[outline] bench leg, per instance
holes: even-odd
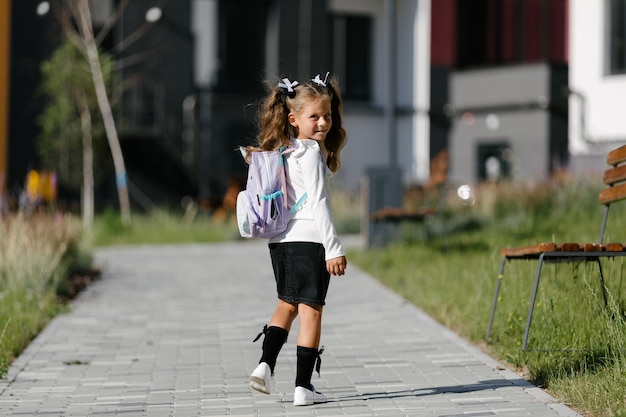
[[[396,231],[395,226],[392,222],[383,219],[379,219],[372,222],[370,230],[371,231],[371,235],[368,240],[369,240],[369,247],[383,247],[393,240]]]
[[[532,293],[531,298],[531,302],[529,308],[526,326],[523,340],[522,345],[522,350],[526,350],[531,322],[536,299],[537,292],[539,284],[540,276],[543,262],[544,254],[542,253],[538,260],[538,264]]]
[[[385,220],[373,220],[369,226],[369,230],[370,234],[368,238],[368,246],[371,248],[384,246],[386,238],[385,235],[386,232],[385,227]]]
[[[601,263],[600,258],[596,258],[597,263],[599,272],[600,279],[600,283],[602,291],[603,299],[605,307],[608,307],[608,297],[607,295],[605,282]]]
[[[492,305],[492,307],[486,335],[486,341],[489,342],[494,318],[495,314],[496,307],[498,300],[500,288],[503,277],[503,273],[505,265],[507,258],[503,257],[501,261],[500,267],[497,280],[496,288]]]

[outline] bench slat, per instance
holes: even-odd
[[[401,220],[419,220],[432,215],[436,214],[436,210],[432,208],[414,209],[396,208],[388,207],[386,208],[380,209],[371,214],[370,218],[375,221],[382,220],[398,221]]]
[[[558,251],[567,252],[578,252],[582,249],[578,243],[568,242],[569,243],[565,243],[557,244],[557,249]]]
[[[602,245],[598,243],[584,243],[582,248],[584,252],[602,252],[604,249]]]
[[[603,178],[603,182],[608,185],[613,185],[619,182],[626,180],[626,165],[622,165],[615,168],[606,170]]]
[[[503,248],[499,251],[503,256],[512,257],[523,256],[536,255],[540,254],[544,252],[553,252],[558,250],[556,243],[540,243],[538,244],[532,245],[524,247],[514,248]]]
[[[620,243],[609,243],[604,246],[605,251],[608,252],[620,252],[624,251],[624,245]]]
[[[615,186],[602,190],[599,195],[598,201],[602,204],[609,204],[621,200],[626,199],[626,184],[622,184]]]
[[[527,257],[538,256],[546,252],[561,252],[565,253],[572,252],[622,252],[626,249],[626,245],[619,243],[611,243],[604,245],[597,243],[579,243],[569,242],[567,243],[543,243],[515,248],[502,248],[500,251],[501,255],[508,257]]]
[[[613,150],[608,153],[607,159],[607,163],[610,165],[615,165],[620,163],[626,161],[626,145],[623,145],[618,148]]]

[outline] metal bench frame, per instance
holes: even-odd
[[[501,250],[502,256],[485,340],[489,343],[505,267],[507,261],[520,260],[538,260],[522,344],[522,349],[526,351],[531,323],[543,265],[545,263],[597,262],[600,282],[605,305],[608,303],[605,285],[605,281],[602,269],[601,258],[612,258],[626,256],[626,247],[621,243],[603,244],[605,230],[608,218],[610,205],[615,202],[626,199],[626,164],[619,166],[626,161],[626,144],[608,153],[607,162],[611,167],[605,173],[603,181],[609,186],[600,193],[598,201],[605,206],[598,242],[585,244],[571,243],[560,244],[550,243],[544,243],[518,248],[505,248]]]

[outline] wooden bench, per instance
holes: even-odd
[[[397,231],[401,223],[407,222],[412,223],[421,223],[434,216],[441,210],[441,204],[445,197],[442,195],[447,178],[448,158],[448,150],[443,150],[432,159],[430,163],[430,173],[429,178],[424,187],[425,192],[429,193],[435,190],[438,194],[437,198],[438,202],[438,207],[420,207],[416,208],[396,207],[384,207],[373,212],[368,217],[373,224],[373,232],[376,236],[376,240],[383,243],[387,243]]]
[[[376,211],[370,215],[370,219],[373,225],[373,232],[375,237],[374,242],[379,245],[385,245],[394,239],[398,233],[402,223],[421,223],[437,213],[436,209],[428,207],[414,209],[406,208],[400,208],[386,207]]]
[[[485,340],[489,342],[500,290],[503,281],[505,265],[508,261],[519,260],[538,260],[522,345],[522,349],[526,351],[531,323],[543,264],[561,262],[596,262],[598,269],[600,282],[605,304],[607,303],[607,296],[601,262],[601,258],[610,258],[626,256],[625,246],[620,243],[603,243],[607,220],[611,204],[626,199],[626,144],[609,152],[607,158],[607,163],[610,167],[604,172],[603,183],[608,186],[599,193],[598,202],[605,207],[601,223],[598,241],[581,243],[576,242],[554,243],[549,242],[539,243],[523,247],[511,248],[503,248],[499,251],[502,256]]]

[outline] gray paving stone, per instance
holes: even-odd
[[[296,408],[292,404],[298,322],[294,326],[277,364],[270,396],[250,391],[247,377],[258,362],[262,342],[251,343],[271,315],[275,304],[275,291],[267,247],[262,240],[201,245],[116,247],[97,250],[96,257],[105,275],[74,301],[70,312],[54,319],[16,361],[0,384],[0,416],[126,416],[130,417],[191,416],[394,416],[495,416],[580,417],[577,413],[490,358],[350,264],[347,276],[333,279],[324,313],[322,375],[314,375],[313,384],[329,398],[328,404]]]

